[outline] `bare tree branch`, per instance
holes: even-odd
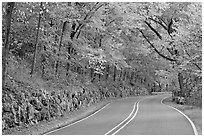
[[[151,46],[156,52],[158,54],[162,57],[166,59],[167,60],[171,61],[176,62],[177,60],[170,58],[160,53],[155,47],[144,34],[142,30],[138,29],[141,33],[145,39]]]
[[[144,21],[153,32],[162,40],[162,38],[158,31],[153,28],[147,21]]]
[[[194,65],[200,70],[202,71],[202,67],[201,69],[200,66],[197,64],[195,63],[191,63]],[[188,56],[190,57],[190,54],[185,50]]]
[[[91,18],[97,10],[103,6],[105,4],[102,4],[97,7],[96,7],[99,3],[98,1],[86,15],[83,20],[83,22],[85,22]],[[75,34],[78,32],[79,34],[80,30],[86,25],[84,23],[80,23],[76,29]]]
[[[160,21],[158,21],[154,19],[149,17],[148,19],[149,19],[159,24],[166,30],[168,29],[166,25],[165,27],[166,23],[165,25]]]

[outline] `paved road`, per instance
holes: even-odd
[[[106,134],[139,135],[158,135],[156,134],[165,135],[187,135],[194,134],[193,130],[190,124],[185,117],[173,109],[161,104],[161,100],[165,97],[170,96],[170,94],[164,94],[162,95],[158,95],[147,97],[133,97],[121,100],[115,101],[96,114],[92,116],[87,119],[68,127],[49,133],[51,135],[102,135]]]
[[[50,135],[103,135],[111,129],[113,128],[126,118],[131,112],[133,108],[133,104],[143,97],[133,97],[129,98],[116,101],[110,104],[101,111],[87,119],[71,126],[66,128],[61,129],[54,132],[51,132]]]
[[[194,132],[191,125],[187,119],[185,117],[175,110],[163,104],[161,104],[161,100],[168,95],[159,95],[161,96],[157,96],[143,100],[139,103],[139,110],[136,116],[130,123],[117,133],[118,134],[127,135],[135,135],[133,134],[142,135],[194,135]]]

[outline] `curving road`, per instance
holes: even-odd
[[[47,133],[49,135],[102,135],[106,134],[109,135],[113,134],[122,135],[193,135],[194,132],[190,123],[185,117],[175,110],[161,103],[162,99],[171,95],[169,94],[161,94],[163,95],[158,95],[143,97],[142,96],[136,97],[132,97],[115,101],[108,105],[100,111],[92,116],[75,124],[66,126],[66,127]]]
[[[118,134],[127,135],[125,134],[132,135],[136,135],[134,134],[141,135],[192,135],[195,133],[194,132],[191,125],[187,119],[185,117],[175,110],[166,106],[167,105],[162,104],[161,101],[166,95],[159,95],[161,96],[157,96],[143,100],[139,103],[139,110],[136,117],[126,126],[121,130],[116,134]]]

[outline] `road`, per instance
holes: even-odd
[[[136,117],[126,126],[121,130],[116,134],[118,134],[122,135],[126,134],[131,135],[137,134],[138,135],[193,135],[194,133],[190,123],[188,122],[186,118],[175,110],[166,106],[166,105],[161,104],[161,100],[167,95],[162,95],[146,99],[141,101],[139,105],[139,110]]]
[[[69,126],[47,133],[49,135],[102,135],[106,134],[109,135],[113,134],[120,135],[193,135],[194,132],[190,123],[185,117],[175,110],[161,103],[161,100],[165,97],[170,96],[170,94],[164,94],[160,95],[156,95],[144,97],[145,96],[132,97],[115,101],[108,105],[100,111],[94,115],[73,125]]]

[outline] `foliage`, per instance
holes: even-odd
[[[28,94],[28,102],[15,101],[10,110],[3,110],[3,122],[4,128],[15,126],[20,122],[30,124],[61,115],[64,110],[69,111],[73,111],[75,106],[82,104],[86,106],[106,98],[120,97],[143,94],[151,94],[152,91],[161,91],[184,92],[179,94],[184,96],[189,104],[198,104],[201,102],[202,74],[202,31],[201,27],[202,21],[202,4],[194,2],[190,3],[180,2],[176,3],[172,2],[99,2],[42,2],[41,7],[39,2],[20,2],[15,4],[11,23],[9,56],[6,58],[9,60],[7,78],[7,88],[3,90],[3,99],[12,96],[10,101],[18,95],[15,93]],[[2,14],[2,39],[4,44],[6,37],[6,3],[2,3],[3,7]],[[12,90],[16,84],[12,86],[11,81],[15,83],[21,82],[32,87],[28,93],[27,88],[22,91],[17,90]],[[42,100],[29,98],[38,98],[37,95],[32,95],[30,91],[48,98],[52,98],[54,103],[47,105],[43,104]],[[21,109],[27,105],[30,109],[26,113],[32,114],[23,120],[17,120]],[[29,74],[32,65],[35,48],[36,50],[34,75],[31,78]],[[78,92],[72,99],[68,98],[67,94],[71,94],[72,88],[74,93],[79,91],[85,95],[78,97]],[[72,109],[67,109],[66,102],[73,105]],[[58,101],[58,92],[51,94],[52,90],[59,91],[60,96]],[[46,107],[50,105],[52,109],[48,111]],[[36,102],[40,104],[41,108],[37,108]],[[41,20],[39,24],[39,13],[41,16]],[[4,101],[5,107],[9,101]],[[81,102],[75,98],[82,98]],[[195,99],[200,100],[195,103]],[[37,32],[39,25],[39,34]],[[9,80],[10,76],[13,80]],[[37,117],[41,117],[40,121]]]

